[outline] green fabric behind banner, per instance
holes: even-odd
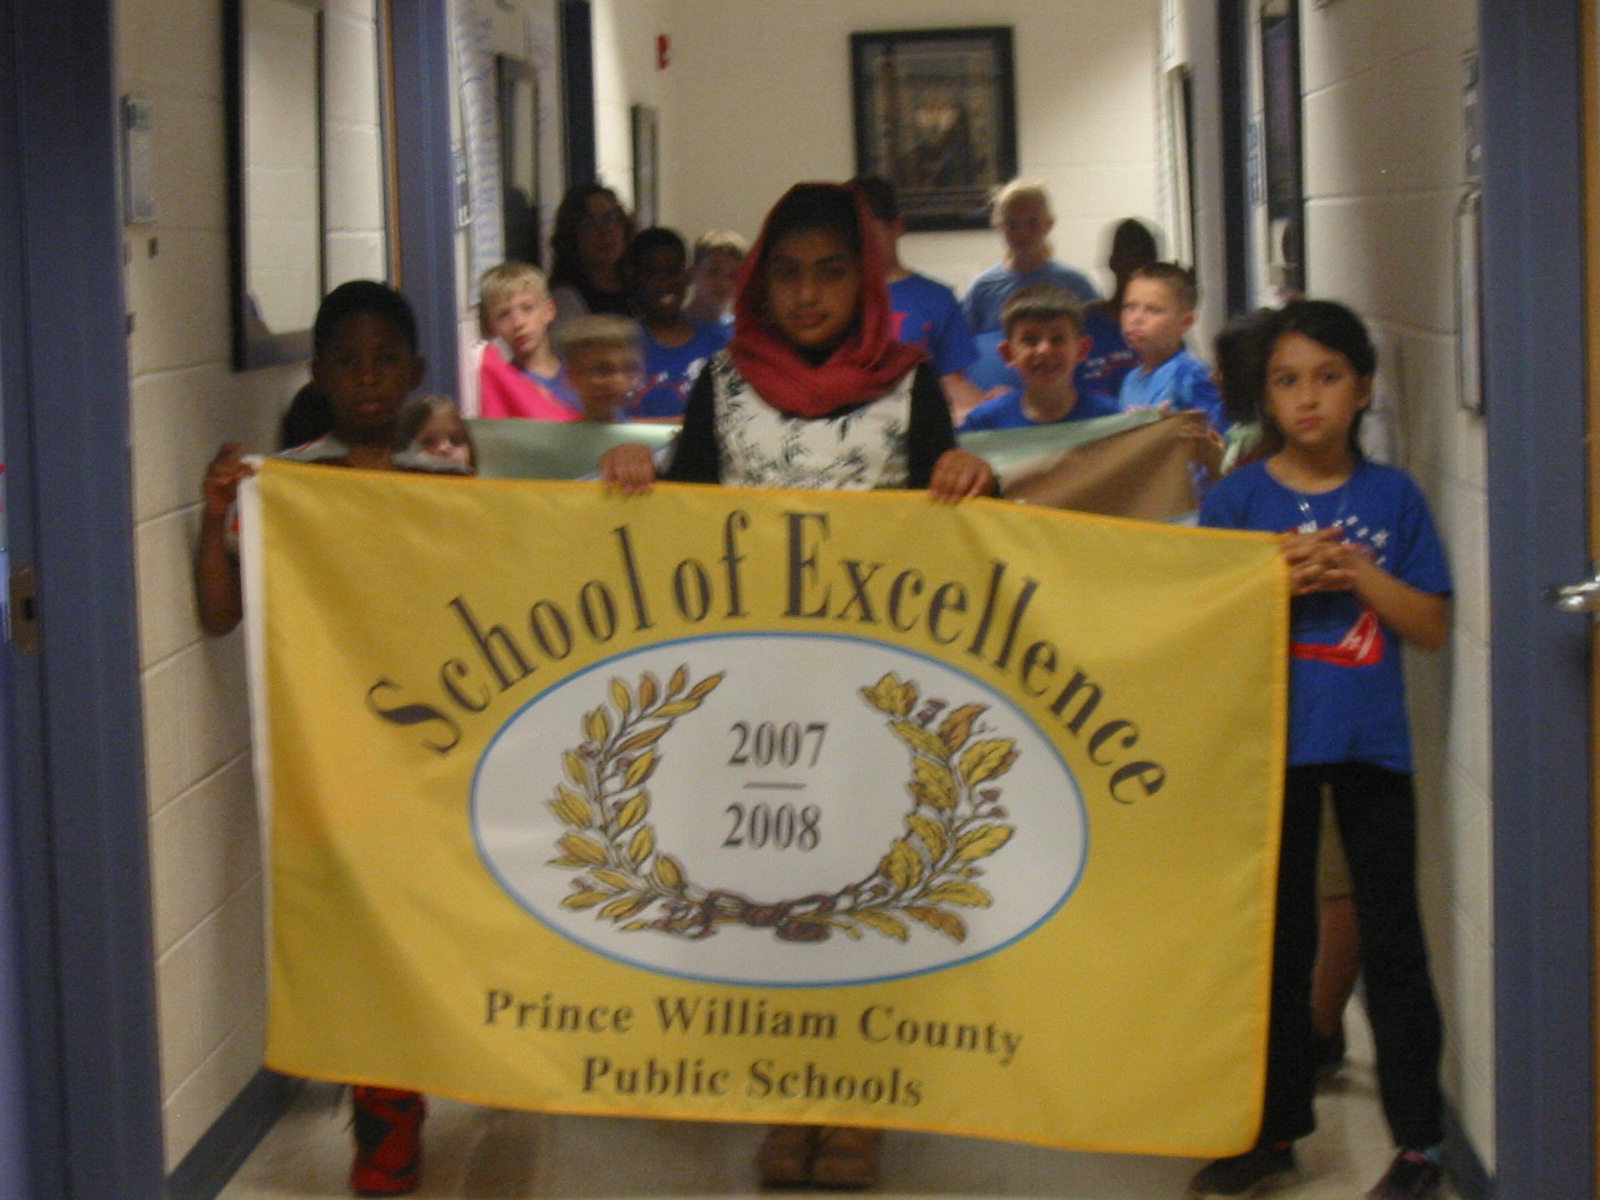
[[[660,449],[676,436],[677,426],[641,423],[604,424],[586,421],[566,423],[511,419],[473,419],[469,424],[477,446],[480,474],[486,478],[577,479],[595,474],[600,456],[615,445],[636,441]],[[960,446],[986,459],[1002,477],[1027,460],[1105,439],[1162,419],[1154,409],[1087,420],[1012,430],[985,431],[960,435]]]

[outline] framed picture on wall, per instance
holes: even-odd
[[[916,231],[974,229],[988,226],[988,194],[1016,174],[1016,119],[1011,28],[1003,27],[852,33],[851,48],[857,174],[880,175],[894,182],[908,229]]]
[[[495,56],[499,123],[504,254],[506,259],[541,265],[541,202],[539,182],[539,77],[530,63],[503,55]]]
[[[632,106],[633,173],[635,221],[638,228],[646,228],[657,224],[659,215],[658,136],[658,114],[655,108],[637,104]]]

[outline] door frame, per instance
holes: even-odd
[[[1498,1200],[1547,1200],[1589,1196],[1594,1180],[1594,916],[1592,904],[1591,625],[1583,618],[1556,612],[1542,598],[1543,587],[1588,576],[1585,393],[1582,106],[1579,0],[1532,5],[1520,0],[1482,0],[1479,10],[1485,155],[1483,202],[1484,383],[1487,400],[1494,842],[1496,1176]]]
[[[66,1200],[159,1197],[163,1165],[132,526],[128,372],[118,196],[113,5],[110,0],[0,0],[0,85],[14,104],[0,126],[0,276],[15,282],[0,292],[0,331],[11,569],[36,572],[40,646],[35,654],[4,646],[9,688],[6,788],[17,877],[0,907],[15,923],[20,991],[18,1018],[24,1037],[20,1090],[26,1116],[27,1178],[6,1181],[7,1194]]]

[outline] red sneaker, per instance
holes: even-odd
[[[355,1085],[352,1089],[356,1151],[350,1177],[351,1191],[360,1196],[395,1196],[409,1194],[419,1186],[421,1161],[421,1126],[426,1113],[426,1101],[420,1093],[397,1089]]]

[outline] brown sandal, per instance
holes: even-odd
[[[809,1125],[778,1125],[770,1127],[756,1156],[756,1166],[762,1186],[790,1187],[808,1184],[812,1181],[811,1169],[821,1128]]]
[[[870,1128],[825,1126],[818,1131],[817,1144],[811,1167],[811,1180],[818,1186],[846,1190],[858,1190],[873,1187],[879,1179],[879,1160],[882,1135],[880,1130]]]

